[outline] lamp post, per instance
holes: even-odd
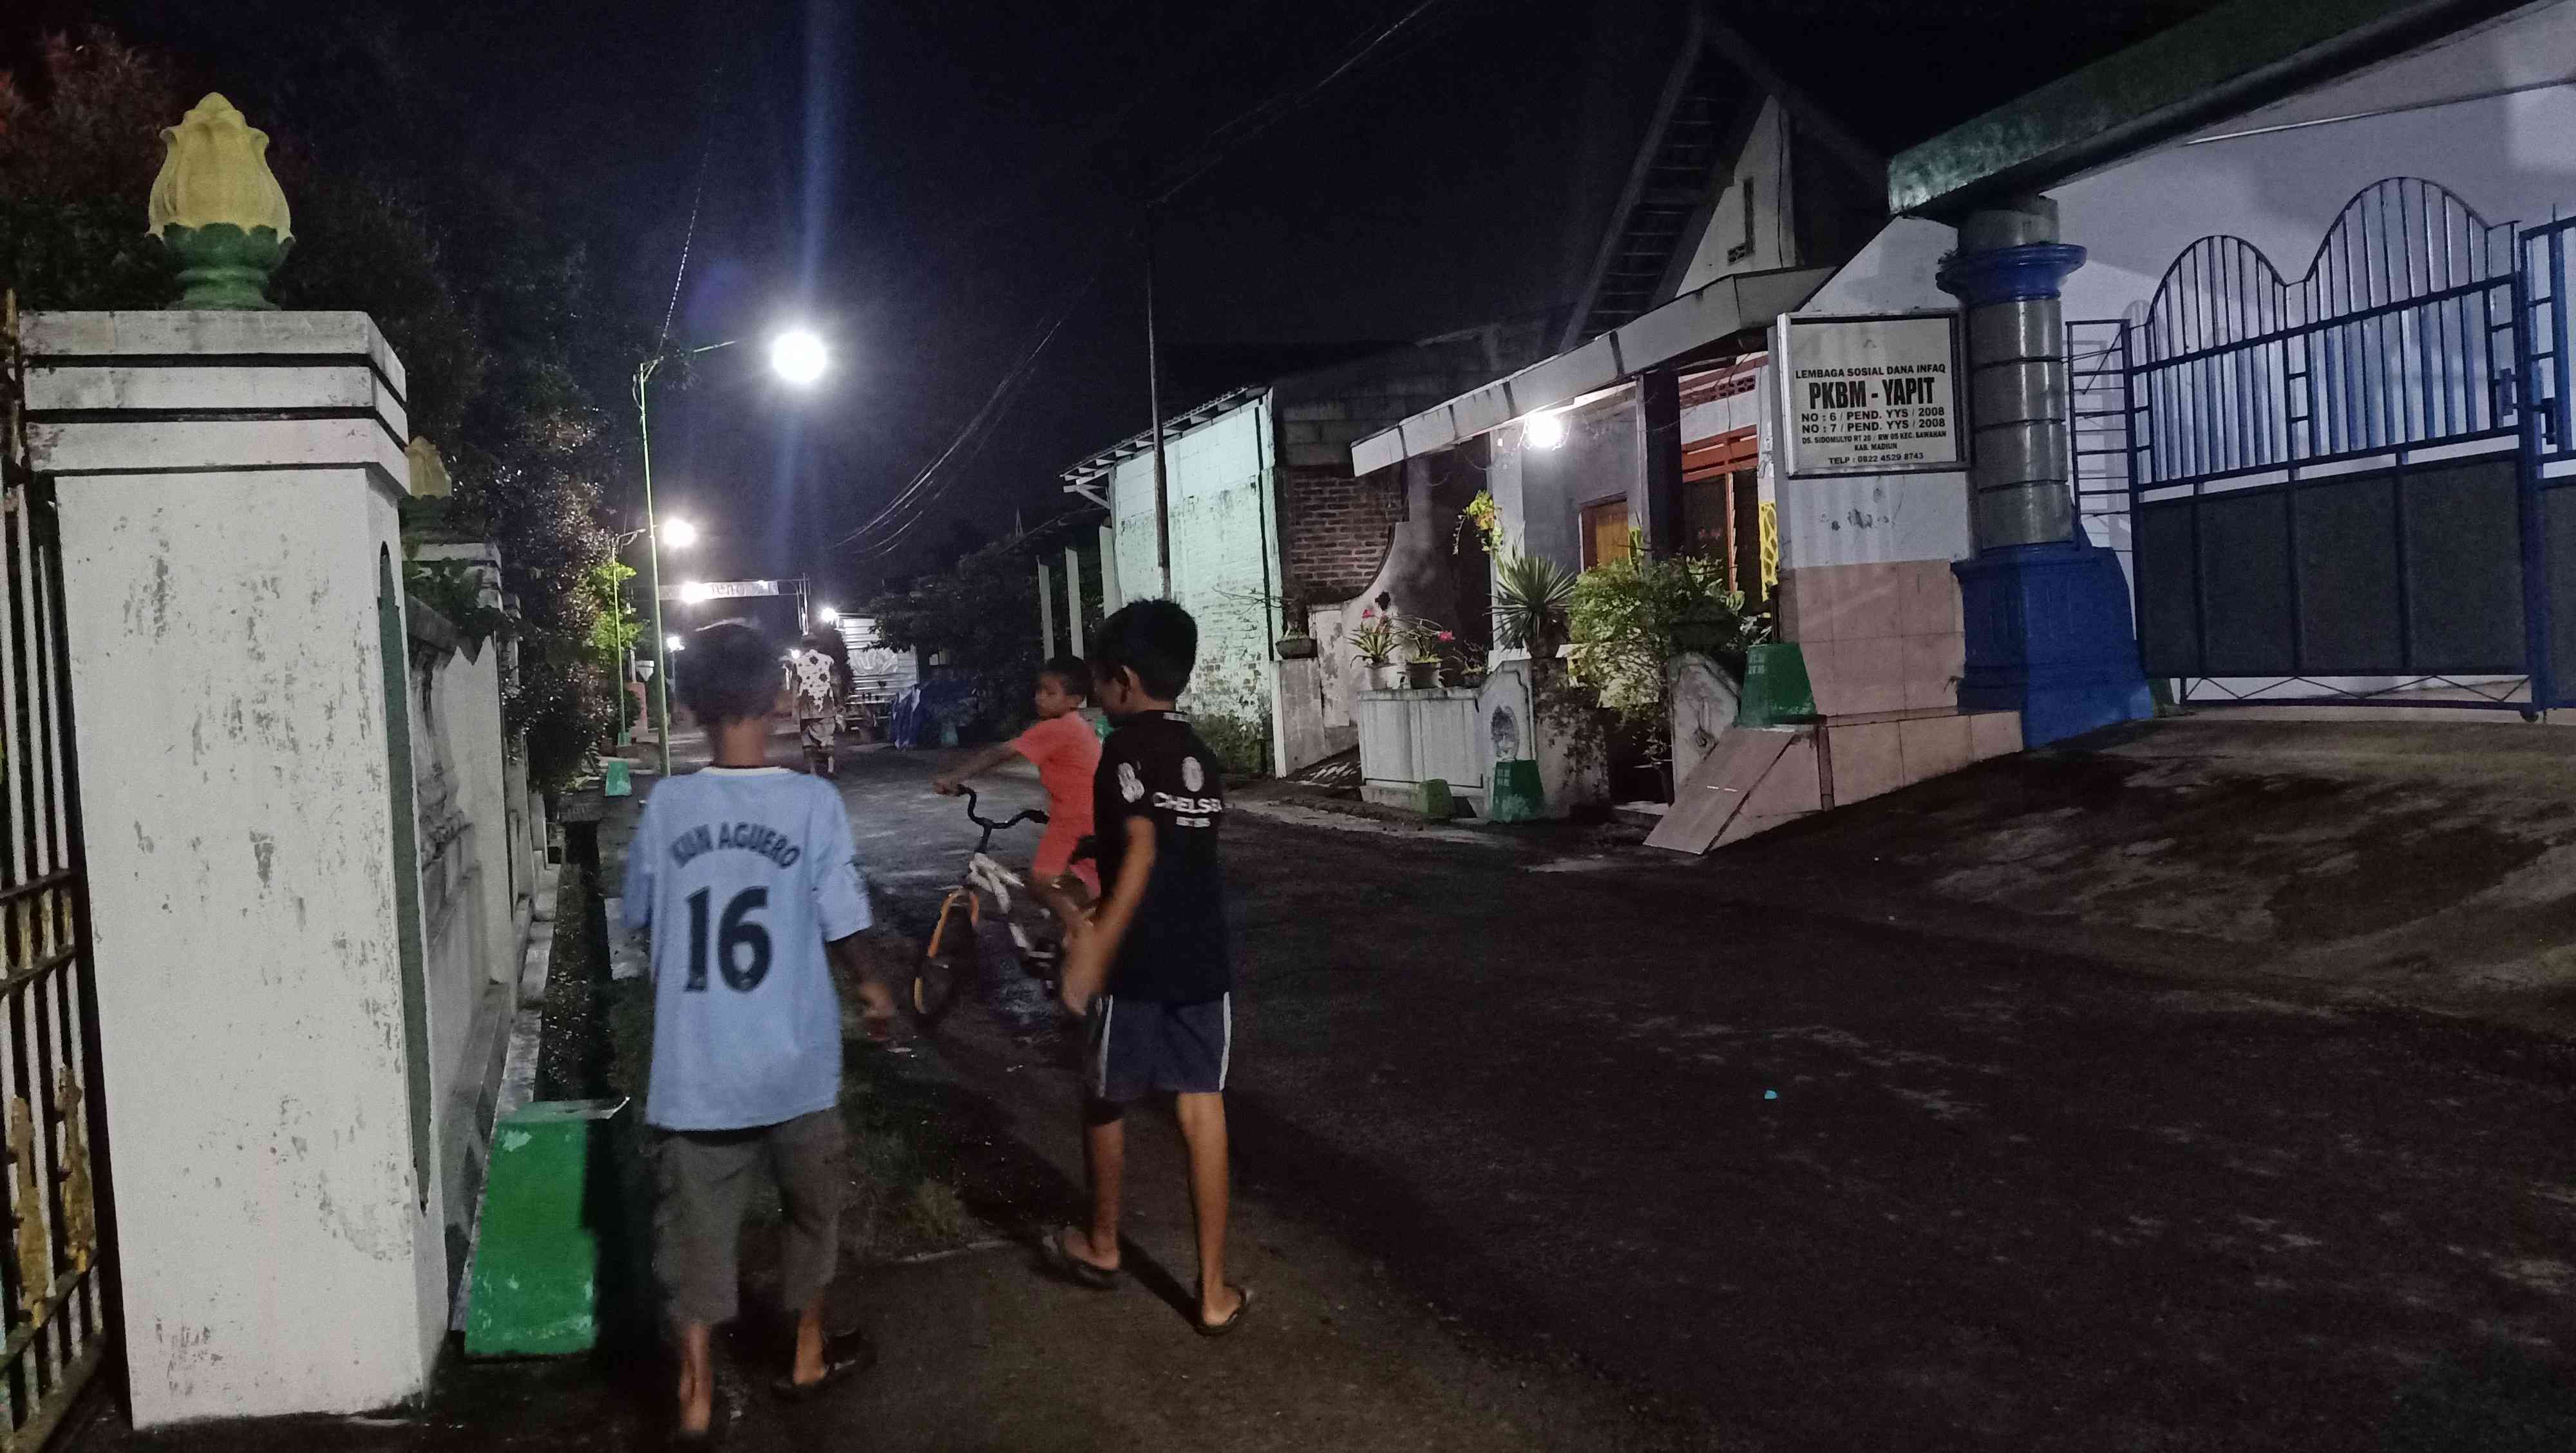
[[[673,638],[666,634],[662,611],[659,569],[660,540],[652,489],[648,386],[659,366],[673,359],[686,359],[737,345],[741,340],[731,339],[694,348],[664,351],[643,360],[635,371],[633,394],[638,413],[643,466],[642,477],[648,551],[647,587],[653,600],[652,627],[655,650],[654,692],[660,774],[666,780],[670,774],[669,680],[668,655]],[[829,353],[821,339],[808,330],[792,329],[775,336],[770,345],[771,370],[790,385],[805,386],[817,381],[829,367]],[[673,547],[682,548],[695,537],[695,529],[676,519],[672,525],[686,530],[685,538],[675,529]]]

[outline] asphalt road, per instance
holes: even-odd
[[[2188,979],[1852,920],[1831,901],[1732,906],[1713,893],[1722,860],[1680,866],[1637,854],[1561,856],[1536,837],[1472,843],[1296,825],[1238,809],[1225,829],[1241,988],[1230,1106],[1246,1203],[1326,1235],[1472,1348],[1590,1379],[1680,1442],[1751,1448],[2560,1448],[2576,1445],[2568,1318],[2576,1285],[2576,1048],[2508,1029],[2240,993]],[[916,912],[970,844],[956,804],[923,795],[924,758],[877,753],[844,770],[863,854],[900,911]]]

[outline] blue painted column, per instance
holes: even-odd
[[[1960,227],[1960,249],[1942,263],[1936,282],[1964,304],[1973,442],[1970,475],[1974,559],[1952,566],[1962,588],[1966,638],[1961,710],[2017,710],[2027,745],[2039,745],[2153,714],[2152,699],[2141,670],[2126,581],[2113,552],[2081,540],[2070,486],[2069,387],[2059,286],[2083,262],[2085,250],[2056,241],[2056,204],[2036,197],[1972,214]]]

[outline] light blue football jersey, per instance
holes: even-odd
[[[628,853],[622,906],[627,932],[650,931],[655,997],[654,1041],[646,1123],[671,1130],[730,1130],[775,1124],[837,1104],[841,1079],[842,1029],[837,991],[823,946],[870,927],[871,914],[846,810],[834,789],[816,777],[770,768],[710,768],[667,780],[652,790]]]

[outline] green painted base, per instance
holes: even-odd
[[[1749,651],[1736,725],[1761,728],[1814,719],[1818,712],[1800,647],[1794,642],[1776,642],[1753,646]]]
[[[619,1227],[625,1197],[618,1169],[621,1123],[627,1100],[537,1102],[524,1107],[495,1126],[474,1260],[463,1347],[469,1356],[556,1356],[587,1352],[600,1341],[604,1306],[635,1290],[618,1285],[627,1277]]]
[[[1417,807],[1425,818],[1435,821],[1447,821],[1456,815],[1455,798],[1449,785],[1443,778],[1422,780],[1418,785]]]
[[[1495,763],[1493,783],[1489,793],[1487,820],[1500,823],[1537,821],[1544,816],[1544,800],[1538,762],[1527,759],[1506,759]]]
[[[225,222],[194,229],[174,223],[163,228],[161,239],[176,261],[183,294],[171,307],[181,310],[275,310],[277,306],[265,296],[265,287],[292,245],[292,238],[280,239],[273,228],[262,226],[249,231]]]

